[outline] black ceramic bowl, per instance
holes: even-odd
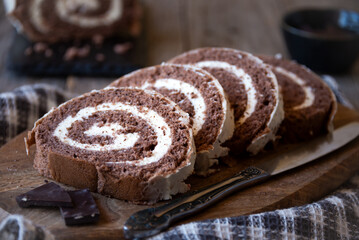
[[[300,63],[305,65],[314,70],[325,73],[335,73],[348,71],[359,55],[359,14],[353,11],[326,9],[304,9],[292,12],[284,16],[282,22],[281,26],[287,47],[291,57]]]

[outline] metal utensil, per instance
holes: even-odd
[[[169,227],[170,224],[184,217],[192,214],[207,207],[233,192],[264,180],[272,176],[297,167],[319,158],[343,146],[355,138],[359,135],[359,122],[353,122],[336,129],[330,137],[324,136],[302,145],[295,149],[287,153],[273,158],[257,166],[250,167],[229,178],[205,188],[190,192],[168,203],[158,207],[146,209],[135,213],[125,222],[124,229],[125,238],[137,238],[148,237],[156,234]]]

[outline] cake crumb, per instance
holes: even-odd
[[[116,44],[113,49],[115,53],[120,55],[125,53],[133,47],[133,44],[130,42],[125,42],[127,43]]]
[[[90,47],[89,45],[85,45],[85,46],[80,48],[74,47],[74,46],[67,49],[63,57],[65,61],[69,61],[73,60],[77,58],[83,58],[88,56],[90,52]]]
[[[92,37],[92,41],[95,45],[99,46],[103,46],[102,45],[104,41],[104,37],[102,35],[98,34],[97,34]]]
[[[275,54],[274,58],[277,59],[282,59],[283,58],[281,53],[276,53],[278,54]]]
[[[48,48],[47,44],[40,42],[36,43],[33,47],[33,48],[36,53],[40,53],[45,52],[46,48],[47,50]]]
[[[24,52],[25,55],[28,56],[32,55],[33,51],[31,47],[27,47]]]
[[[105,59],[105,55],[101,53],[97,53],[99,54],[96,54],[96,61],[101,62],[103,62]]]
[[[79,57],[83,58],[88,56],[90,52],[90,47],[89,45],[85,45],[84,47],[78,49],[78,54],[77,52],[78,57]]]
[[[75,59],[77,54],[77,48],[75,47],[71,47],[67,49],[64,55],[64,60],[66,61],[70,61]]]
[[[49,58],[50,57],[53,55],[53,51],[50,49],[46,49],[45,52],[45,57]]]

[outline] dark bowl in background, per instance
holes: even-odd
[[[357,12],[335,9],[303,9],[289,13],[283,17],[281,27],[289,53],[293,59],[300,63],[305,65],[315,71],[326,73],[338,73],[348,71],[356,60],[359,54],[359,15]]]

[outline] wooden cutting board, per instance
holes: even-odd
[[[236,193],[222,201],[196,215],[182,221],[177,224],[193,221],[214,218],[236,216],[302,205],[319,199],[334,190],[359,170],[359,137],[342,148],[316,161],[279,175],[266,182]],[[20,214],[52,232],[56,239],[119,239],[123,238],[122,227],[127,218],[134,212],[149,207],[136,205],[93,193],[100,209],[101,215],[99,224],[76,227],[66,227],[58,209],[31,208],[25,209],[18,207],[15,200],[16,196],[44,183],[45,178],[38,175],[32,166],[33,150],[31,156],[26,156],[23,139],[26,134],[22,134],[0,149],[0,208],[0,220],[9,213],[14,214]],[[192,177],[188,180],[194,190],[209,185],[234,173],[250,165],[269,158],[273,155],[283,153],[284,150],[296,146],[286,146],[274,151],[269,151],[262,155],[251,158],[243,159],[238,163],[230,160],[226,162],[231,166],[222,166],[220,171],[208,178]],[[355,120],[359,120],[359,114],[340,105],[334,122],[336,127]],[[72,187],[61,185],[68,189]]]

